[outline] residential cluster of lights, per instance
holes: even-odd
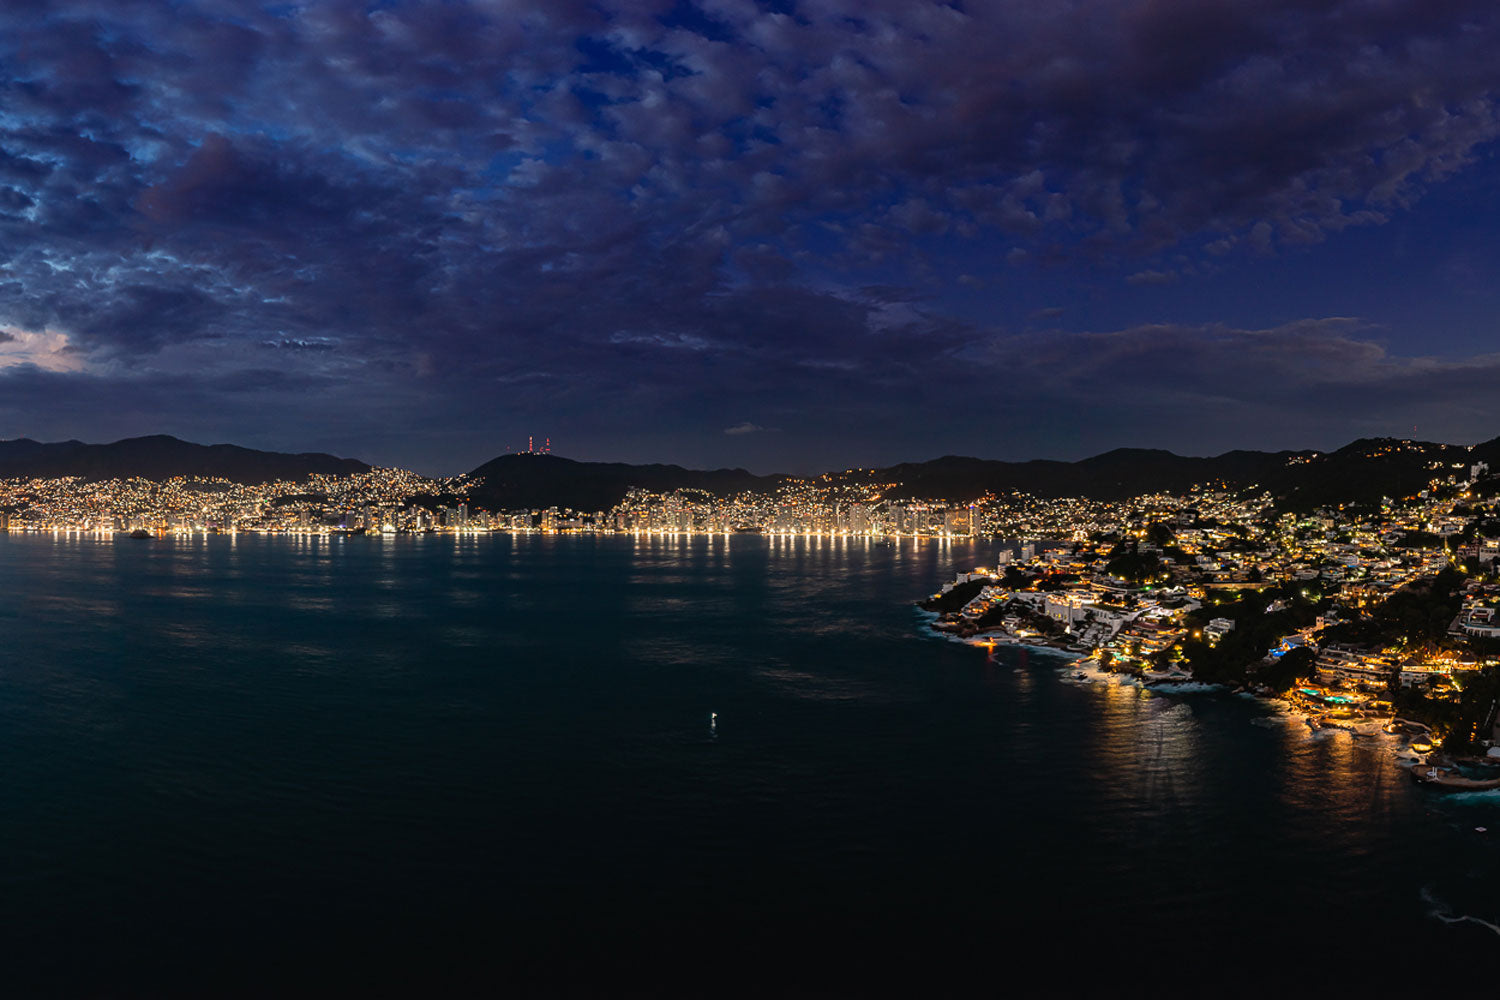
[[[89,481],[81,478],[37,479],[0,479],[0,518],[7,529],[108,533],[143,531],[150,533],[228,531],[321,532],[340,530],[404,530],[447,516],[458,522],[458,507],[427,509],[413,503],[413,497],[462,496],[469,486],[465,478],[435,479],[398,469],[378,469],[351,475],[314,475],[302,480],[246,485],[222,479],[178,477],[159,482],[143,479]]]
[[[947,589],[977,580],[985,584],[959,608],[947,610],[942,626],[982,644],[1038,642],[1083,652],[1113,669],[1186,676],[1184,649],[1193,641],[1215,646],[1236,629],[1235,619],[1219,617],[1247,591],[1277,590],[1321,609],[1314,620],[1278,636],[1265,648],[1248,651],[1268,664],[1302,646],[1315,654],[1310,682],[1292,695],[1322,710],[1388,709],[1393,690],[1420,687],[1430,699],[1457,700],[1469,676],[1500,663],[1490,644],[1500,636],[1500,516],[1491,478],[1483,489],[1475,480],[1488,470],[1454,467],[1416,496],[1355,507],[1327,507],[1300,514],[1278,512],[1265,494],[1209,491],[1139,497],[1119,503],[1009,496],[979,509],[1001,515],[1014,537],[1051,540],[1022,546],[1019,558],[1002,548],[996,565],[961,574]],[[1463,569],[1457,614],[1440,639],[1403,636],[1371,646],[1338,642],[1338,626],[1358,622],[1382,601],[1415,584],[1426,585],[1450,566]],[[1122,550],[1139,557],[1130,581],[1112,574]],[[1279,598],[1265,607],[1266,615],[1287,607]]]

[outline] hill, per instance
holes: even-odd
[[[953,456],[877,469],[830,474],[829,479],[901,483],[890,495],[892,499],[941,499],[966,502],[990,492],[998,494],[1021,491],[1045,498],[1072,496],[1114,500],[1155,492],[1182,492],[1196,485],[1221,484],[1228,488],[1265,487],[1284,509],[1303,510],[1328,504],[1377,502],[1383,497],[1409,496],[1427,488],[1428,482],[1485,460],[1500,473],[1500,438],[1473,447],[1377,438],[1359,440],[1332,452],[1236,450],[1212,457],[1188,457],[1157,449],[1118,449],[1075,462],[1047,460],[1008,462]],[[522,453],[502,456],[472,471],[485,484],[473,492],[475,501],[492,509],[558,507],[592,510],[607,509],[620,501],[631,486],[660,491],[694,487],[719,495],[745,490],[771,490],[789,477],[776,475],[758,476],[741,469],[689,470],[679,466],[576,462],[555,456]]]
[[[742,469],[690,470],[676,465],[579,462],[547,454],[520,453],[500,456],[472,471],[471,475],[483,479],[483,484],[469,493],[476,504],[491,509],[515,509],[557,507],[588,511],[607,509],[620,501],[631,487],[657,491],[700,489],[720,496],[746,490],[771,490],[786,478],[781,476],[758,476]]]
[[[1384,438],[1358,440],[1331,453],[1234,451],[1211,457],[1181,456],[1159,449],[1118,449],[1075,462],[1048,460],[1008,462],[953,456],[877,469],[831,473],[828,478],[900,483],[891,498],[970,500],[987,493],[1025,492],[1044,498],[1075,496],[1112,500],[1153,492],[1186,490],[1195,485],[1219,483],[1231,488],[1265,487],[1285,509],[1305,509],[1328,504],[1370,502],[1417,493],[1431,481],[1483,461],[1500,474],[1500,438],[1470,447]],[[245,484],[368,471],[366,463],[319,453],[289,454],[254,450],[226,444],[205,446],[158,434],[97,445],[74,441],[43,443],[28,439],[0,441],[0,478],[78,476],[91,480],[140,477],[159,481],[176,476],[218,477]],[[655,491],[698,489],[720,496],[746,490],[771,491],[790,477],[753,474],[743,469],[690,470],[677,465],[580,462],[546,454],[503,454],[470,473],[483,482],[470,492],[472,501],[489,509],[564,508],[601,511],[618,503],[632,486]]]
[[[1438,443],[1378,438],[1359,440],[1330,453],[1234,451],[1212,457],[1183,457],[1163,450],[1119,449],[1075,462],[1037,461],[1010,463],[949,456],[928,462],[895,466],[877,473],[903,484],[897,494],[903,497],[969,500],[988,492],[1022,491],[1046,498],[1077,496],[1114,500],[1151,492],[1182,491],[1198,484],[1221,483],[1232,488],[1265,487],[1284,509],[1303,510],[1327,504],[1376,502],[1383,497],[1409,496],[1427,488],[1429,482],[1483,460],[1500,472],[1500,438],[1470,448]]]
[[[162,435],[122,439],[109,444],[88,444],[75,440],[47,443],[24,439],[0,441],[0,478],[32,477],[51,478],[76,476],[91,480],[137,477],[160,481],[177,476],[216,477],[250,485],[279,479],[296,480],[315,473],[344,474],[368,471],[370,467],[362,462],[320,453],[291,454],[254,450],[226,444],[205,446]]]
[[[1343,503],[1373,503],[1385,497],[1411,496],[1427,488],[1431,479],[1462,471],[1465,476],[1469,467],[1480,459],[1465,446],[1384,438],[1362,439],[1304,463],[1288,465],[1263,481],[1283,509],[1300,510]]]
[[[1183,457],[1164,450],[1118,449],[1076,462],[1037,460],[1015,463],[950,456],[923,463],[905,464],[878,471],[880,475],[903,484],[896,495],[909,498],[944,498],[967,501],[988,492],[1001,493],[1020,491],[1043,497],[1085,496],[1109,501],[1151,492],[1185,490],[1198,483],[1223,482],[1238,486],[1265,481],[1297,455],[1311,453],[1234,451],[1212,458]]]

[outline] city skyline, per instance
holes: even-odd
[[[538,3],[102,4],[11,4],[0,16],[7,113],[0,121],[0,438],[103,440],[152,433],[273,448],[287,443],[433,474],[471,467],[534,432],[576,458],[800,472],[955,452],[996,459],[1077,458],[1131,445],[1210,455],[1236,448],[1327,448],[1370,435],[1475,443],[1500,428],[1493,319],[1500,294],[1495,138],[1500,135],[1500,13],[1488,4],[1099,2],[1010,10],[974,5],[819,2]]]

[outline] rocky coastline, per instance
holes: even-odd
[[[1295,686],[1283,692],[1256,682],[1230,685],[1202,681],[1180,666],[1145,667],[1138,663],[1127,665],[1111,658],[1106,649],[1083,642],[1046,616],[1012,604],[1003,606],[1003,616],[989,614],[967,618],[963,611],[983,587],[963,575],[939,593],[915,603],[932,617],[927,624],[932,632],[947,639],[990,650],[1004,646],[1055,654],[1064,659],[1059,669],[1072,679],[1087,682],[1124,683],[1165,694],[1212,690],[1252,697],[1274,706],[1285,715],[1303,721],[1311,735],[1327,732],[1343,732],[1354,738],[1396,737],[1392,753],[1396,765],[1408,771],[1415,782],[1439,790],[1472,791],[1500,789],[1500,758],[1446,754],[1436,747],[1437,738],[1428,724],[1398,717],[1386,703],[1350,704],[1339,695],[1307,686]]]

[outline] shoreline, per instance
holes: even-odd
[[[1063,655],[1073,660],[1088,658],[1092,651],[1075,643],[1064,643],[1039,635],[1016,636],[1003,628],[990,629],[979,631],[965,631],[965,626],[944,621],[942,613],[923,608],[919,602],[914,605],[921,614],[928,617],[927,626],[936,636],[964,644],[984,648],[999,646],[1015,647]]]
[[[1311,696],[1300,694],[1297,687],[1280,694],[1262,685],[1232,686],[1198,680],[1185,671],[1114,670],[1096,663],[1097,650],[1035,636],[1018,637],[1003,627],[970,631],[964,623],[945,620],[945,614],[914,604],[926,632],[935,638],[992,651],[998,646],[1044,653],[1061,661],[1055,667],[1063,681],[1135,687],[1143,691],[1164,694],[1224,693],[1254,699],[1288,722],[1304,724],[1309,738],[1318,738],[1330,732],[1343,732],[1355,740],[1368,741],[1384,736],[1399,740],[1392,753],[1395,768],[1408,771],[1416,783],[1452,791],[1500,790],[1500,779],[1470,779],[1459,774],[1455,764],[1433,748],[1421,752],[1411,747],[1423,745],[1431,730],[1425,724],[1411,722],[1396,715],[1315,703]]]

